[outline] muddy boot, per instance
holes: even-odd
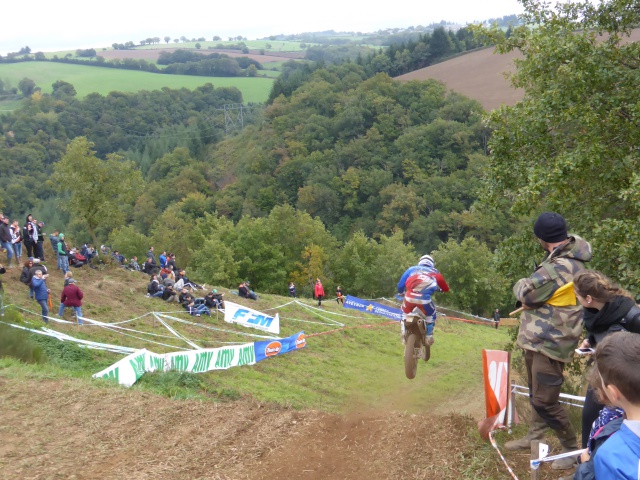
[[[530,450],[532,440],[543,440],[547,425],[538,414],[534,410],[532,417],[530,427],[528,433],[523,438],[506,442],[504,446],[507,450],[513,451],[522,450]]]
[[[578,450],[576,435],[575,431],[571,425],[563,431],[555,431],[562,447],[562,453]],[[553,461],[551,467],[555,470],[566,470],[574,467],[577,462],[577,455],[575,456],[558,459]]]

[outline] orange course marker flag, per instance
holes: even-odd
[[[574,286],[573,282],[569,282],[556,290],[551,298],[550,298],[544,303],[554,306],[560,307],[569,306],[573,306],[577,305],[577,300],[575,295]],[[512,312],[510,312],[509,316],[513,316],[523,311],[526,308],[522,307]]]

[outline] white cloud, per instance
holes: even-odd
[[[173,2],[166,6],[161,2],[143,2],[116,0],[105,2],[70,0],[59,2],[32,0],[28,5],[12,2],[3,6],[3,26],[0,30],[0,53],[18,50],[27,44],[34,51],[47,51],[68,48],[105,47],[114,42],[138,41],[150,36],[195,37],[219,35],[223,37],[242,35],[251,39],[281,33],[289,34],[326,30],[371,32],[382,28],[424,25],[443,20],[462,23],[521,12],[522,8],[517,0],[495,0],[488,2],[473,0],[426,1],[400,0],[379,5],[374,2],[334,0],[325,0],[321,2],[307,2],[288,0],[231,2],[188,0]]]

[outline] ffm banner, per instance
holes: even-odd
[[[386,306],[379,303],[361,299],[348,294],[344,303],[344,308],[349,308],[381,316],[392,319],[392,320],[401,321],[402,317],[402,313],[400,309]]]
[[[252,309],[225,300],[225,315],[224,320],[228,323],[234,323],[264,331],[271,333],[280,334],[279,316],[278,313],[273,317]]]

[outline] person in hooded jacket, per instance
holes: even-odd
[[[76,315],[78,325],[82,325],[82,311],[81,307],[82,305],[83,293],[75,283],[75,279],[69,278],[68,283],[64,288],[61,294],[61,301],[59,309],[58,316],[62,318],[65,307],[69,307],[73,309]]]
[[[62,233],[59,234],[58,251],[58,255],[60,259],[60,263],[61,269],[64,273],[68,273],[69,269],[68,249],[65,240],[65,235]]]
[[[640,332],[640,310],[631,294],[616,284],[599,271],[584,271],[574,277],[574,290],[577,298],[584,310],[584,326],[587,334],[579,348],[595,348],[605,337],[614,332],[621,331],[635,331]],[[598,401],[594,389],[590,386],[587,390],[582,415],[582,448],[586,448],[589,438],[588,434],[592,424],[597,418],[604,405]]]

